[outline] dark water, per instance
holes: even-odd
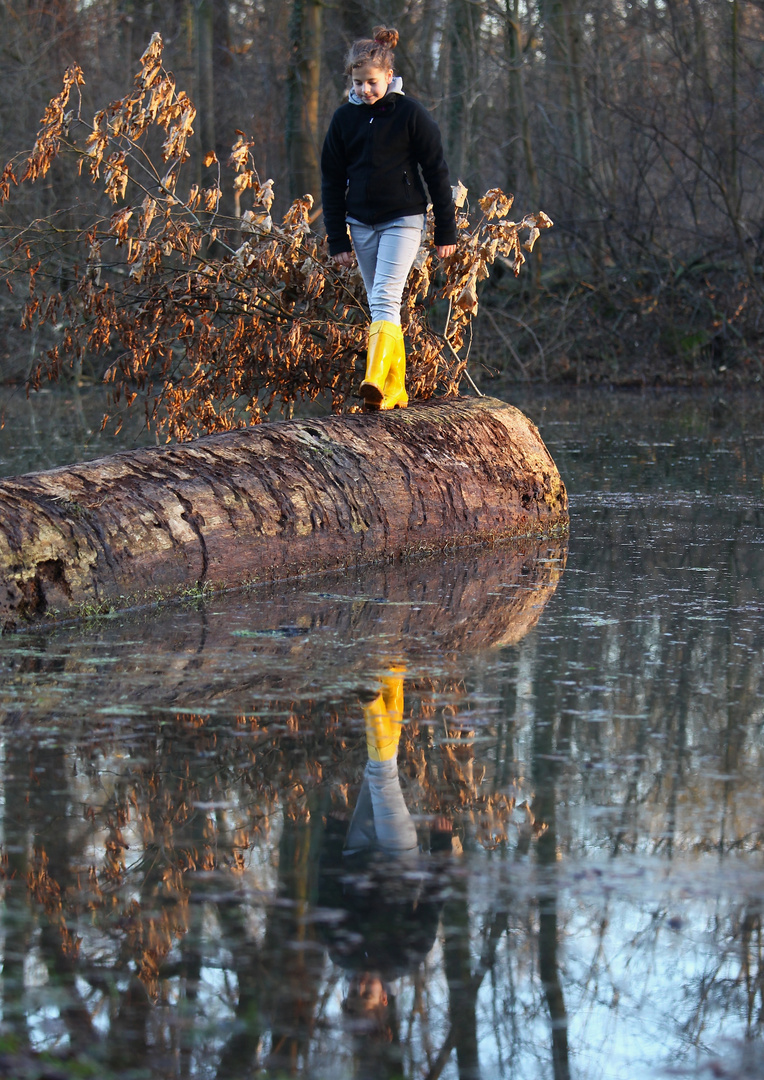
[[[0,1076],[247,1077],[565,1078],[752,1077],[764,1075],[762,933],[764,803],[764,409],[758,400],[590,395],[516,400],[536,420],[570,488],[571,530],[568,542],[538,542],[313,580],[288,588],[204,600],[0,639],[2,734],[2,858]],[[5,472],[46,465],[46,439],[25,445],[23,416],[0,447]],[[386,852],[348,854],[370,792]],[[55,422],[62,455],[85,456],[87,439],[64,411]],[[368,767],[367,727],[380,747],[400,730],[396,769]]]

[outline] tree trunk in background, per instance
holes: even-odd
[[[319,131],[319,96],[322,48],[322,5],[320,0],[293,0],[290,23],[290,61],[287,76],[287,92],[288,96],[286,138],[289,178],[289,192],[291,200],[310,192],[318,204],[320,200]]]
[[[522,67],[523,63],[523,50],[519,0],[506,0],[505,43],[508,66],[508,94],[509,108],[507,137],[507,191],[516,194],[518,188],[521,156],[524,163],[532,211],[540,208],[539,181],[531,135],[530,124],[524,87]],[[540,279],[542,248],[537,246],[530,256],[533,273],[534,288],[538,290]]]
[[[213,76],[216,93],[215,151],[222,164],[226,161],[234,138],[234,127],[227,123],[220,123],[221,114],[227,119],[224,107],[230,93],[229,80],[232,65],[230,16],[228,0],[215,0],[213,13],[212,58]]]
[[[423,93],[431,96],[437,88],[435,62],[435,43],[438,30],[438,24],[440,12],[440,5],[439,0],[424,0],[417,30],[416,50],[414,58],[416,63],[416,77],[413,84],[417,87],[419,93]]]
[[[741,193],[738,150],[740,138],[738,88],[739,72],[740,22],[740,10],[738,0],[731,0],[729,16],[729,117],[727,126],[729,134],[727,137],[729,152],[722,157],[728,161],[726,185],[727,194],[726,199],[741,258],[746,268],[748,281],[759,297],[763,296],[760,281],[760,273],[754,264],[749,245],[750,238],[742,218]]]
[[[511,405],[486,398],[437,401],[387,413],[271,423],[178,446],[127,452],[86,464],[0,481],[0,624],[6,627],[50,613],[106,601],[119,604],[202,585],[235,586],[247,581],[284,577],[506,537],[549,534],[567,525],[567,497],[563,482],[534,425]]]
[[[199,144],[200,158],[197,173],[197,182],[210,183],[217,174],[217,169],[208,174],[204,168],[203,163],[206,154],[216,151],[215,125],[215,101],[213,29],[213,7],[212,0],[193,0],[194,10],[194,33],[197,91],[195,103],[197,108],[196,124],[199,134]]]
[[[548,89],[547,101],[550,113],[554,118],[554,141],[558,152],[562,151],[569,130],[570,106],[570,94],[564,0],[541,0],[539,10],[543,28],[543,42],[545,61],[544,81]]]
[[[469,0],[449,0],[442,58],[446,66],[446,75],[440,79],[445,89],[445,137],[448,161],[452,179],[462,179],[475,198],[478,183],[472,151],[473,139],[473,98],[481,86],[474,73],[479,70],[480,62],[478,43],[483,10]]]
[[[574,137],[573,149],[580,184],[583,192],[588,195],[588,182],[591,177],[592,164],[591,139],[583,74],[581,13],[576,0],[566,0],[565,11],[565,25],[571,94],[571,126]]]
[[[568,233],[576,215],[574,198],[571,153],[572,137],[570,127],[570,91],[563,0],[539,0],[539,13],[542,31],[544,56],[543,75],[546,92],[543,104],[547,122],[544,131],[546,141],[542,153],[545,166],[545,190],[551,186],[558,194],[558,210],[555,219],[561,230],[559,239],[568,264],[569,274],[576,275],[571,260],[571,246]]]
[[[229,4],[228,0],[214,0],[212,23],[212,73],[214,88],[214,149],[220,165],[222,194],[219,209],[221,214],[228,217],[238,216],[233,189],[234,174],[226,165],[235,136],[235,131],[242,126],[237,120],[237,111],[243,104],[251,109],[256,106],[254,101],[248,97],[244,102],[238,100],[233,78],[233,61],[231,47],[231,30]]]
[[[591,273],[597,281],[602,281],[603,255],[604,250],[601,201],[593,175],[591,126],[584,75],[583,28],[584,13],[578,0],[544,0],[542,8],[544,20],[544,36],[550,93],[548,99],[555,118],[554,142],[561,168],[555,180],[570,194],[563,207],[568,230],[576,236],[576,249],[588,252]],[[574,273],[580,273],[582,267],[571,268]]]
[[[603,269],[604,247],[601,205],[602,201],[594,179],[592,152],[591,123],[584,78],[583,36],[583,24],[584,14],[577,0],[565,0],[565,24],[571,93],[571,126],[574,136],[574,151],[578,187],[580,194],[580,215],[588,225],[588,235],[583,238],[588,249],[592,275],[597,283],[603,284]]]
[[[736,220],[739,217],[740,205],[738,174],[738,63],[739,35],[739,5],[738,0],[732,0],[730,7],[730,116],[729,120],[730,170],[729,188],[730,192],[730,200]]]

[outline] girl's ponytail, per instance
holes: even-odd
[[[392,51],[397,47],[399,40],[399,34],[396,28],[387,28],[383,26],[376,26],[372,31],[372,36],[375,42],[387,47]]]
[[[397,29],[378,26],[372,30],[372,38],[356,40],[351,46],[346,58],[346,74],[351,75],[354,68],[367,64],[386,71],[394,69],[394,50],[399,41],[399,34]]]

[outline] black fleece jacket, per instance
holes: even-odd
[[[347,103],[336,110],[327,133],[321,156],[323,214],[331,255],[352,249],[346,225],[346,215],[371,225],[425,212],[428,200],[422,180],[426,183],[435,216],[435,246],[444,246],[456,243],[455,213],[447,165],[444,158],[438,126],[419,102],[397,93],[389,93],[372,105]]]

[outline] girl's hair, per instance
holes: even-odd
[[[351,76],[353,69],[366,64],[386,71],[394,69],[394,50],[399,40],[399,35],[397,29],[378,26],[373,29],[371,39],[359,39],[353,43],[347,55],[346,66],[346,73]]]

